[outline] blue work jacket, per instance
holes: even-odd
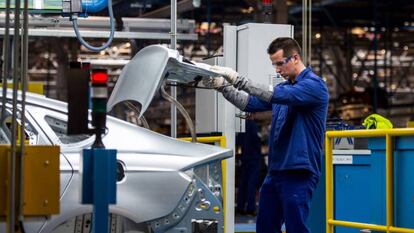
[[[321,163],[327,111],[329,98],[328,91],[325,82],[307,67],[296,78],[294,82],[287,81],[275,86],[272,98],[270,103],[261,100],[254,96],[250,96],[245,111],[252,112],[265,111],[272,110],[272,117],[271,130],[269,140],[269,172],[278,171],[302,169],[306,169],[319,176],[321,169]]]

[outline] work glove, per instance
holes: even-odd
[[[209,69],[212,71],[219,74],[225,78],[227,82],[228,82],[231,84],[235,84],[236,81],[239,75],[237,72],[232,69],[228,67],[214,66],[213,66]]]
[[[237,72],[230,68],[226,67],[216,66],[211,66],[210,70],[221,75],[225,78],[227,82],[234,86],[236,89],[245,91],[246,92],[251,95],[253,95],[264,101],[269,102],[270,102],[273,94],[273,90],[269,90],[268,86],[262,84],[256,83],[250,80],[239,75]]]
[[[203,85],[208,88],[214,89],[222,93],[224,97],[238,108],[242,110],[243,110],[247,107],[249,97],[247,93],[242,91],[237,90],[237,89],[227,82],[224,78],[219,76],[220,77],[211,78],[213,77],[205,78],[202,81]]]
[[[216,89],[214,90],[222,91],[222,90],[224,87],[229,85],[229,84],[223,77],[219,76],[220,77],[213,77],[215,78],[210,77],[208,78],[204,78],[202,81],[203,85],[207,88]]]

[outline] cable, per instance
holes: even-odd
[[[165,82],[164,82],[160,89],[162,97],[168,101],[175,104],[177,107],[177,108],[183,116],[190,130],[191,136],[192,138],[192,142],[196,142],[196,137],[195,128],[191,118],[188,113],[182,105],[175,99],[170,96],[165,90]]]
[[[112,4],[112,0],[108,0],[108,8],[110,23],[110,34],[108,39],[106,43],[99,47],[95,47],[89,44],[84,40],[80,34],[77,22],[77,15],[75,15],[71,16],[71,20],[73,21],[73,27],[76,35],[81,44],[91,51],[98,52],[105,49],[109,47],[110,43],[111,44],[114,37],[115,27],[113,11]]]
[[[197,83],[194,85],[190,84],[176,83],[167,83],[166,86],[172,86],[181,87],[190,88],[203,89],[207,89],[212,90],[210,89],[215,89],[215,88],[200,86],[197,85]],[[228,83],[229,84],[224,84],[217,88],[222,88],[230,86],[232,86],[232,84]]]
[[[150,129],[149,125],[144,116],[138,117],[140,112],[140,110],[130,101],[126,101],[126,103],[127,107],[131,109],[136,115],[137,117],[136,116],[138,123],[137,121],[138,125],[140,122],[142,126],[147,129]]]

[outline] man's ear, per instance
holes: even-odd
[[[294,64],[298,64],[299,59],[299,55],[294,55],[293,58]]]
[[[294,55],[295,60],[295,64],[298,64],[299,61],[301,61],[301,56],[299,54],[295,54],[297,55]]]

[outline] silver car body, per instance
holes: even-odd
[[[182,141],[165,136],[109,116],[107,121],[108,133],[102,138],[107,148],[117,149],[118,165],[125,171],[125,175],[117,184],[117,205],[110,205],[111,221],[111,232],[194,232],[195,224],[207,225],[215,224],[218,232],[223,232],[223,213],[221,192],[222,186],[221,161],[233,155],[231,150],[209,145]],[[25,130],[30,144],[40,144],[61,145],[60,163],[61,175],[60,191],[61,205],[60,214],[49,218],[26,219],[24,223],[27,232],[90,232],[92,205],[80,205],[80,175],[79,171],[81,150],[90,147],[94,140],[94,136],[83,135],[77,136],[66,136],[67,108],[66,103],[50,99],[40,95],[28,93],[27,97]],[[8,142],[7,124],[1,121],[1,139],[4,144]],[[9,120],[11,110],[10,101],[11,93],[8,92],[8,110]],[[0,232],[5,232],[5,224],[0,223]]]

